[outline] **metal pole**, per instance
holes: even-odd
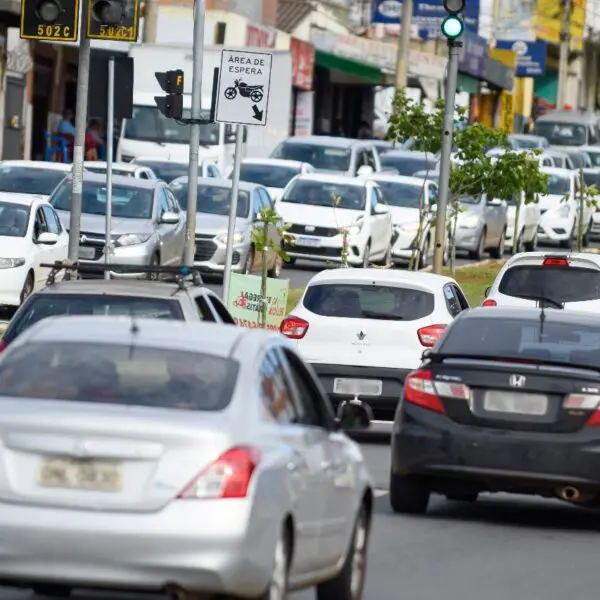
[[[191,115],[192,123],[190,127],[188,190],[187,225],[184,264],[192,266],[194,262],[197,201],[198,172],[200,133],[200,125],[197,121],[201,119],[203,57],[205,13],[205,0],[195,0],[194,9],[193,73],[192,82],[192,98]]]
[[[111,262],[112,254],[112,179],[113,153],[113,135],[112,135],[114,124],[114,85],[115,59],[111,56],[108,61],[108,82],[107,115],[106,127],[107,135],[107,159],[106,182],[106,202],[105,245],[104,252],[106,265]],[[110,271],[105,271],[105,279],[110,279]]]
[[[236,135],[234,163],[232,176],[231,197],[228,225],[225,266],[223,284],[223,300],[226,304],[228,300],[233,253],[233,241],[235,230],[237,212],[241,163],[243,144],[243,136],[244,126],[237,124]]]
[[[159,11],[159,4],[158,0],[146,0],[145,3],[143,37],[143,43],[156,43]]]
[[[445,106],[440,159],[440,175],[435,234],[435,243],[433,267],[433,273],[442,273],[449,188],[450,160],[452,148],[455,102],[455,98],[457,86],[458,60],[459,49],[462,42],[448,39],[449,55],[445,95]]]
[[[572,0],[561,0],[562,12],[562,20],[560,36],[559,65],[557,99],[557,109],[562,109],[566,103],[566,99],[568,76],[568,71],[570,47],[570,20],[571,16]]]
[[[410,49],[410,36],[412,19],[413,5],[413,0],[403,0],[402,4],[401,23],[401,27],[398,42],[396,69],[396,90],[404,89],[407,85],[407,81],[408,65]]]
[[[86,22],[87,8],[88,3],[84,0],[81,4],[81,30],[79,51],[78,74],[76,97],[76,111],[75,134],[73,155],[71,212],[69,230],[68,259],[77,260],[79,256],[79,246],[81,227],[82,197],[83,177],[87,115],[88,93],[91,46],[84,27]]]

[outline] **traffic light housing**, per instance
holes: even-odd
[[[460,14],[464,11],[465,5],[465,0],[443,0],[443,6],[448,14],[443,21],[441,27],[443,35],[450,41],[452,41],[460,37],[464,31],[465,26]]]
[[[155,101],[158,108],[165,117],[180,120],[182,119],[183,113],[184,71],[179,69],[165,72],[155,72],[155,76],[161,88],[168,95],[164,96],[155,96]]]
[[[79,30],[79,0],[72,1],[66,0],[22,0],[21,7],[21,15],[20,38],[29,39],[55,41],[77,41]]]
[[[138,35],[139,17],[141,0],[89,0],[87,11],[87,36],[92,39],[101,39],[136,42]]]

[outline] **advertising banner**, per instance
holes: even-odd
[[[516,55],[516,68],[515,73],[517,77],[533,77],[545,75],[548,43],[541,41],[503,40],[498,40],[495,45],[497,49],[501,49],[512,50]]]

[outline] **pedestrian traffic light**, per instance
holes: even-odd
[[[464,11],[465,5],[465,0],[443,0],[443,5],[448,15],[443,21],[441,27],[443,35],[450,40],[453,40],[461,36],[464,30],[464,23],[460,15]]]
[[[136,42],[138,34],[140,4],[141,0],[89,0],[88,4],[87,25],[87,36],[92,39],[103,39]]]
[[[160,86],[167,94],[166,96],[155,96],[155,101],[159,110],[165,117],[180,120],[183,115],[184,74],[181,69],[164,72],[155,72],[155,76]]]
[[[79,11],[79,0],[72,1],[64,0],[22,0],[21,7],[21,18],[20,37],[24,39],[30,39],[56,41],[76,41],[78,37]]]

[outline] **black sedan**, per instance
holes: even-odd
[[[511,492],[553,497],[589,506],[600,504],[600,321],[587,314],[561,310],[557,309],[478,308],[460,313],[433,350],[425,352],[421,367],[407,376],[394,423],[391,452],[390,502],[395,513],[424,513],[433,492],[454,500],[475,501],[481,492]],[[549,298],[545,306],[554,305]]]

